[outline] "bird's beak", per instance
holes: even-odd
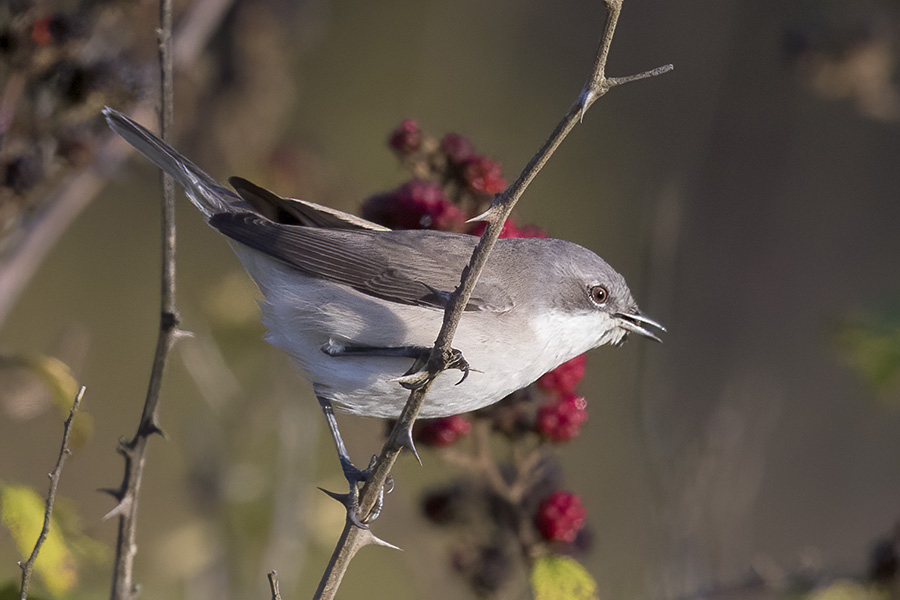
[[[613,316],[617,318],[619,326],[626,330],[640,335],[661,343],[662,341],[658,336],[644,326],[651,326],[662,332],[666,331],[664,326],[637,311],[633,313],[615,313]]]

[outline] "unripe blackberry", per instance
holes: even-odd
[[[581,426],[587,418],[586,402],[584,398],[568,392],[557,398],[552,399],[538,409],[535,425],[537,432],[549,439],[556,442],[566,442],[578,436]]]
[[[535,525],[543,537],[549,541],[573,542],[585,523],[586,511],[578,495],[563,490],[559,490],[542,501],[534,518]]]

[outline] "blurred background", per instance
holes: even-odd
[[[900,6],[890,0],[643,0],[627,0],[611,51],[608,73],[619,77],[674,62],[674,73],[616,89],[595,105],[523,196],[516,219],[593,249],[626,276],[641,307],[669,328],[663,346],[639,341],[591,352],[582,388],[591,412],[580,438],[558,449],[567,487],[582,496],[593,537],[592,550],[580,559],[597,581],[602,598],[676,598],[723,597],[725,591],[781,596],[802,582],[868,577],[875,555],[896,560],[900,514],[900,103],[896,82],[900,43]],[[107,103],[151,124],[156,99],[155,2],[15,1],[0,9],[0,220],[4,238],[0,270],[0,483],[45,490],[74,381],[87,386],[74,452],[61,480],[59,513],[70,533],[77,583],[64,596],[89,598],[107,595],[116,522],[101,520],[115,502],[96,490],[118,486],[123,472],[116,445],[137,428],[156,338],[159,288],[158,174],[110,140],[98,112]],[[431,133],[460,132],[515,177],[576,97],[590,68],[605,14],[601,1],[526,2],[198,0],[176,2],[175,145],[216,178],[240,175],[281,193],[349,211],[407,178],[385,141],[400,120],[412,117]],[[254,287],[222,239],[178,193],[178,306],[191,337],[177,344],[165,376],[161,412],[166,437],[151,440],[138,527],[137,578],[143,598],[267,597],[266,571],[278,569],[285,597],[310,597],[341,529],[343,509],[315,489],[344,485],[315,398],[284,356],[262,341]],[[341,590],[346,598],[467,598],[469,590],[448,565],[447,535],[420,517],[419,493],[448,477],[437,453],[425,451],[422,468],[406,456],[395,471],[397,485],[374,531],[406,552],[367,547],[355,560]],[[358,464],[381,447],[382,422],[344,417],[342,428]],[[17,545],[5,529],[0,535],[0,583],[19,579]]]

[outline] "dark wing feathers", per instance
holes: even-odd
[[[393,302],[443,309],[450,294],[458,284],[460,275],[478,238],[462,243],[447,237],[457,235],[418,231],[399,231],[377,232],[362,230],[338,230],[278,224],[251,213],[220,213],[211,217],[209,223],[225,235],[247,246],[280,260],[308,276],[324,279],[350,287],[365,294]],[[512,302],[505,290],[488,281],[478,283],[466,310],[504,312],[512,308]],[[413,249],[413,239],[418,242]]]
[[[255,211],[269,220],[276,223],[333,229],[369,230],[384,231],[389,229],[347,213],[301,200],[282,197],[245,179],[238,177],[230,177],[229,182],[242,199],[252,206]]]

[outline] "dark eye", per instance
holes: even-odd
[[[589,291],[591,299],[595,304],[599,305],[603,305],[608,299],[609,294],[606,288],[600,285],[594,285]]]

